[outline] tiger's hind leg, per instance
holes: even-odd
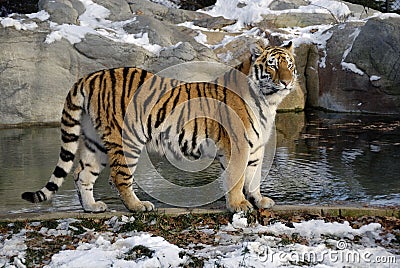
[[[104,202],[100,201],[95,201],[93,194],[93,188],[94,184],[100,173],[106,165],[107,161],[107,156],[104,151],[102,151],[100,147],[96,147],[93,143],[88,142],[88,140],[84,138],[83,143],[81,147],[79,164],[75,172],[75,184],[80,201],[83,208],[85,212],[103,212],[107,210],[107,206]]]
[[[138,211],[149,211],[154,210],[154,206],[151,202],[145,201],[141,201],[136,195],[133,190],[133,174],[136,168],[137,162],[140,156],[141,148],[133,148],[128,152],[124,153],[124,151],[119,147],[115,147],[109,150],[110,166],[110,181],[115,187],[118,191],[121,199],[123,203],[128,210],[133,212]]]

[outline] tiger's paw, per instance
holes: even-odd
[[[85,205],[84,207],[84,211],[87,212],[98,213],[105,212],[107,210],[107,206],[104,202],[100,201],[98,201],[94,203],[89,205]]]
[[[270,198],[266,197],[262,197],[262,199],[260,199],[260,200],[256,202],[256,206],[259,208],[263,208],[265,209],[273,207],[275,204],[275,202]]]
[[[137,212],[141,211],[142,212],[151,211],[155,209],[155,205],[148,201],[140,201],[136,203],[132,206],[127,208],[132,212]]]
[[[253,210],[253,206],[250,202],[245,199],[242,200],[242,201],[235,203],[229,203],[228,205],[228,209],[232,212],[236,213],[237,212],[246,212],[244,213],[250,212]]]

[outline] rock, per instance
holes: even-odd
[[[235,20],[227,19],[221,16],[217,16],[219,17],[210,17],[194,20],[193,23],[194,25],[212,30],[222,29],[222,28],[233,24],[237,22]]]
[[[371,8],[366,7],[361,5],[354,4],[347,2],[342,2],[347,5],[351,12],[351,16],[357,19],[364,19],[369,17],[375,14],[376,13],[378,13],[378,11]]]
[[[217,59],[215,55],[211,50],[204,46],[196,48],[188,42],[182,42],[175,46],[171,47],[161,50],[158,57],[152,58],[150,63],[151,67],[147,68],[155,72],[158,72],[168,67],[178,64],[191,61],[216,61]]]
[[[125,0],[115,0],[111,1],[107,0],[95,0],[94,2],[102,6],[103,6],[110,11],[110,15],[106,18],[113,21],[122,21],[127,20],[133,17],[133,13],[131,12],[130,7],[127,1]]]
[[[130,0],[128,3],[130,7],[133,14],[140,15],[145,15],[152,16],[156,19],[162,21],[167,21],[173,24],[177,24],[189,21],[197,20],[212,17],[206,14],[198,12],[186,10],[180,10],[172,8],[169,8],[165,6],[148,1],[142,0]]]
[[[148,34],[148,37],[151,44],[157,44],[163,47],[171,46],[175,45],[180,42],[190,42],[197,43],[193,38],[198,34],[193,31],[186,31],[185,32],[186,28],[181,27],[165,22],[156,19],[151,16],[143,15],[136,17],[136,20],[124,26],[124,30],[128,33],[135,34],[142,33],[144,32]]]
[[[355,40],[351,50],[344,60],[347,62],[352,62],[359,68],[364,71],[369,81],[372,76],[381,77],[373,86],[382,88],[386,95],[400,95],[400,45],[400,16],[396,17],[386,19],[376,18],[372,18],[368,20]],[[367,46],[364,44],[370,44]]]
[[[400,49],[397,45],[400,41],[400,16],[388,19],[372,18],[365,23],[361,22],[350,22],[336,26],[331,29],[332,35],[327,44],[326,68],[319,68],[319,81],[318,106],[332,111],[349,112],[362,112],[386,114],[400,114],[400,108]]]
[[[37,32],[27,31],[18,31],[12,28],[4,28],[0,27],[0,37],[8,36],[0,44],[0,50],[5,52],[2,56],[0,67],[0,84],[1,94],[5,97],[0,99],[0,122],[4,124],[15,124],[31,122],[53,122],[59,120],[60,116],[60,108],[64,103],[66,94],[75,77],[69,72],[70,54],[73,50],[71,45],[65,41],[61,41],[51,46],[47,46],[43,42],[46,36],[45,28],[39,28],[42,30]]]
[[[279,1],[273,1],[269,6],[271,10],[280,10],[293,9],[297,9],[301,6],[306,6],[308,5],[307,1],[303,0],[283,0]]]
[[[271,14],[264,16],[264,18],[261,22],[254,24],[258,27],[262,29],[275,30],[280,28],[297,27],[306,27],[314,25],[328,24],[332,24],[336,23],[336,19],[332,15],[323,13],[284,13],[279,15]]]
[[[82,59],[81,62],[77,62],[75,68],[79,69],[79,74],[84,75],[97,70],[112,68],[123,66],[143,66],[147,59],[153,55],[150,52],[143,48],[134,44],[118,43],[101,36],[88,34],[83,41],[73,45],[76,51]]]
[[[50,16],[50,20],[56,23],[61,24],[76,24],[78,19],[79,15],[83,13],[85,9],[84,5],[80,1],[76,0],[40,0],[38,4],[40,10],[46,10]]]

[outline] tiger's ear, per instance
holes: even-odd
[[[266,48],[262,46],[259,44],[255,43],[250,46],[250,50],[252,58],[252,60],[254,60],[258,58],[263,53],[265,49]]]
[[[291,52],[293,52],[293,43],[294,42],[290,41],[285,45],[283,45],[281,46]]]

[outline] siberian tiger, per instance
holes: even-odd
[[[49,200],[57,191],[72,168],[76,153],[79,152],[79,161],[74,179],[81,204],[85,212],[104,212],[108,206],[100,201],[95,201],[93,195],[93,186],[99,174],[108,163],[110,167],[110,183],[115,186],[125,207],[131,211],[152,211],[155,205],[147,201],[139,201],[133,190],[133,176],[140,153],[146,144],[153,140],[158,145],[167,147],[179,157],[179,153],[197,158],[202,154],[202,142],[206,139],[213,140],[218,150],[217,158],[221,161],[222,168],[226,170],[225,180],[227,208],[232,212],[252,210],[254,204],[257,208],[268,208],[274,205],[274,201],[260,194],[261,166],[264,154],[264,148],[272,129],[278,105],[293,88],[297,79],[291,41],[288,45],[278,47],[254,45],[250,49],[249,62],[241,64],[236,69],[247,75],[246,83],[239,84],[234,70],[228,71],[220,78],[212,82],[196,82],[186,83],[156,75],[140,68],[126,67],[98,71],[81,78],[68,93],[62,114],[61,125],[62,144],[58,162],[48,183],[40,191],[23,193],[21,198],[34,203]],[[240,92],[236,92],[228,87],[240,84]],[[176,109],[181,104],[186,104],[186,108]]]

